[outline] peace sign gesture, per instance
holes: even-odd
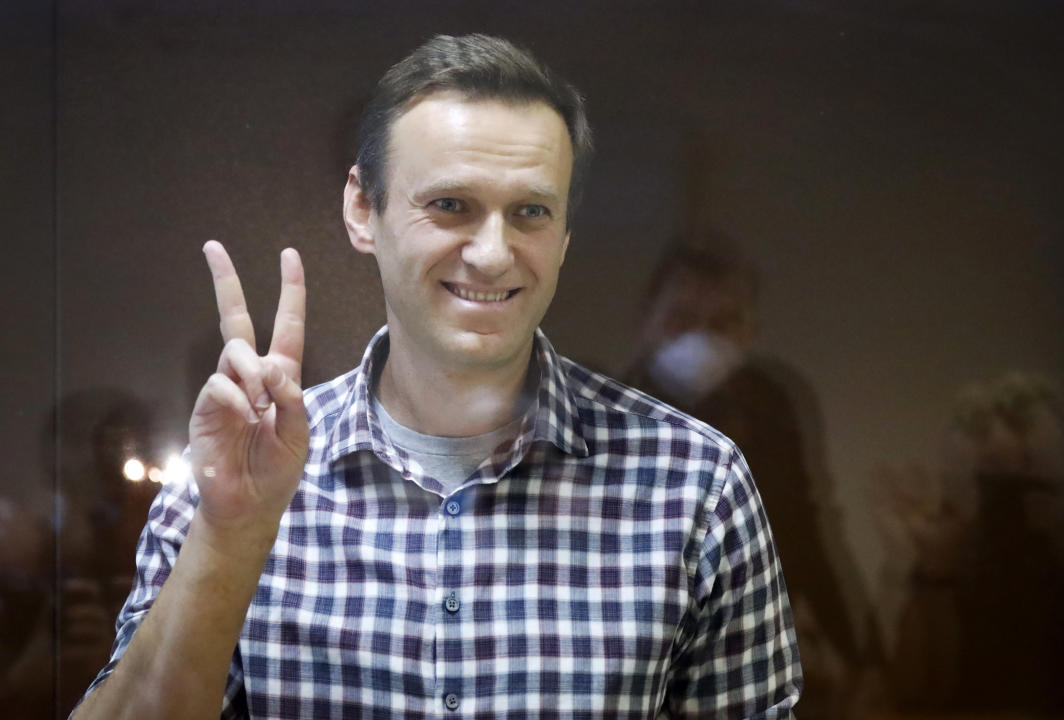
[[[274,530],[297,488],[307,453],[309,433],[300,384],[304,337],[306,290],[299,253],[290,248],[281,252],[281,289],[270,348],[265,356],[257,355],[254,331],[238,275],[222,244],[212,240],[202,248],[211,270],[225,344],[216,370],[199,393],[190,423],[190,447],[193,470],[200,493],[199,511],[206,521],[219,529],[270,528]]]

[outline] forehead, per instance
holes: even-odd
[[[396,120],[391,129],[389,162],[392,179],[401,182],[417,182],[442,174],[452,176],[459,181],[522,179],[549,182],[561,195],[567,191],[572,165],[572,147],[567,128],[559,113],[543,101],[515,102],[493,99],[469,99],[456,92],[438,92],[419,99]]]

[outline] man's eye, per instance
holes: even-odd
[[[431,204],[441,211],[451,213],[458,212],[463,208],[459,200],[452,198],[441,198],[443,199],[434,200]]]
[[[546,217],[550,215],[549,209],[541,205],[527,205],[520,209],[519,214],[525,217],[532,219]]]

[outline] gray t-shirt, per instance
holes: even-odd
[[[394,444],[406,451],[410,457],[420,465],[425,474],[438,480],[444,487],[444,495],[448,494],[461,485],[502,443],[515,437],[520,433],[522,420],[520,416],[506,425],[484,434],[466,437],[443,437],[422,434],[402,425],[390,416],[374,393],[372,397],[373,406],[384,432]]]

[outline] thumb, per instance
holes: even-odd
[[[266,369],[263,379],[265,385],[276,406],[276,428],[278,436],[289,445],[293,443],[305,448],[309,433],[302,391],[299,385],[274,363],[270,361],[265,361]]]

